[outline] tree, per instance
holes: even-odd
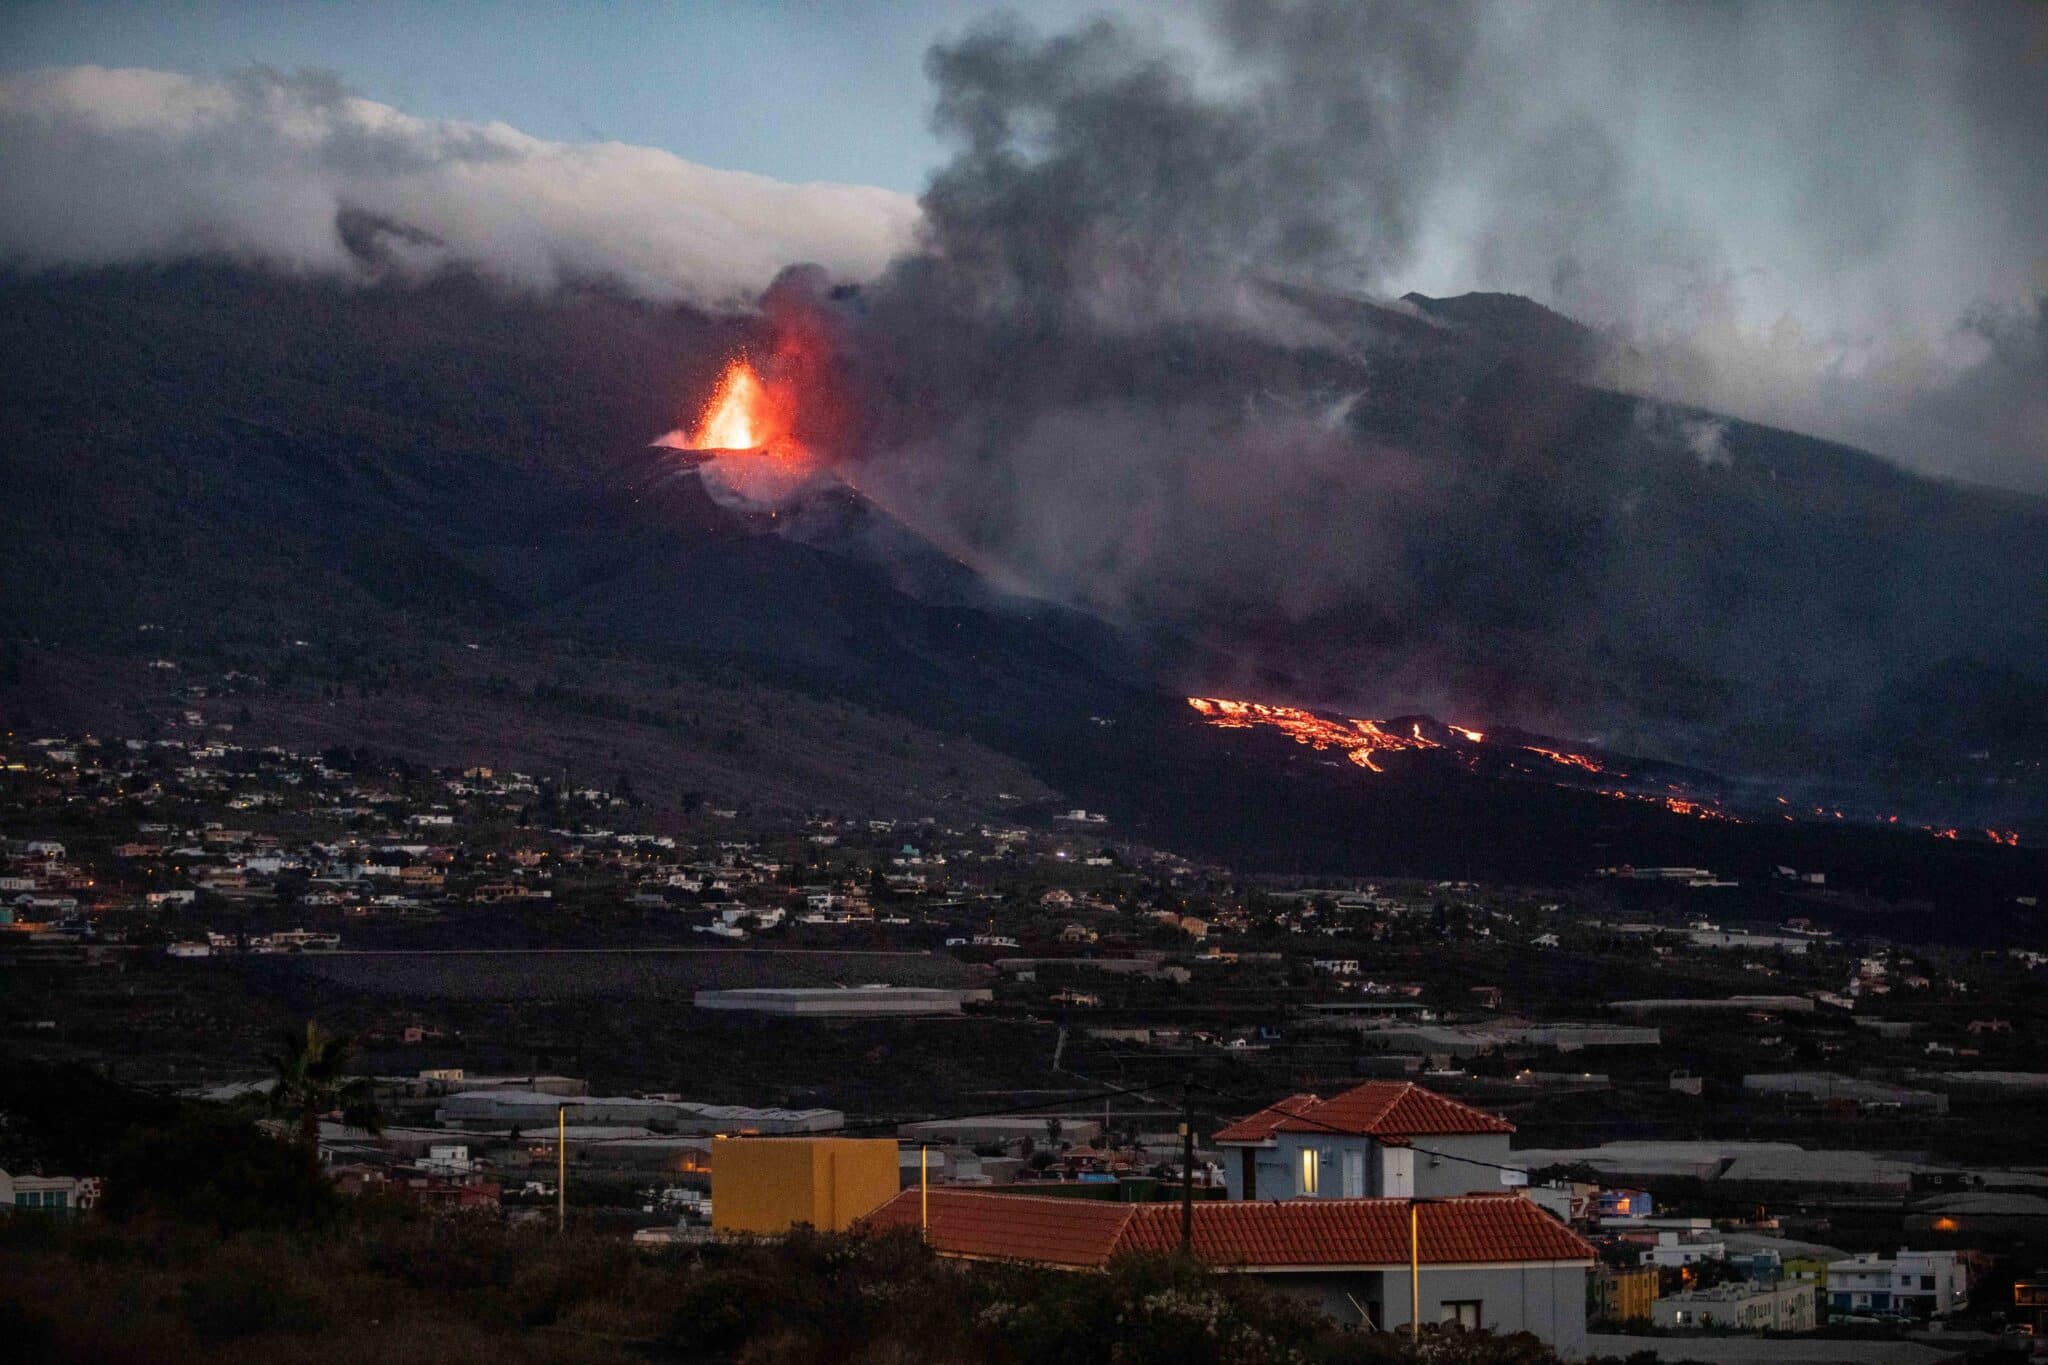
[[[281,1032],[282,1051],[269,1058],[276,1074],[270,1101],[271,1112],[297,1119],[300,1143],[310,1158],[317,1160],[318,1122],[323,1115],[338,1111],[344,1124],[374,1133],[382,1131],[382,1118],[369,1080],[345,1075],[354,1040],[347,1034],[330,1034],[309,1020],[302,1031],[288,1028]]]

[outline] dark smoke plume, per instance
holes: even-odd
[[[1307,700],[1629,731],[1646,745],[1779,752],[1792,736],[1876,725],[1937,661],[2010,658],[2048,639],[2047,605],[2010,599],[2012,568],[2048,546],[2040,515],[1978,527],[1968,500],[1868,459],[1700,411],[1703,401],[1770,419],[1808,404],[1807,430],[1946,431],[1925,463],[2020,471],[2041,459],[2037,313],[2025,291],[1970,305],[2028,267],[2024,208],[2042,181],[2026,164],[2009,187],[1967,176],[1984,243],[2006,255],[1937,289],[1900,282],[1896,301],[1816,295],[1823,327],[1751,327],[1763,289],[1745,272],[1775,226],[1789,281],[1864,281],[1898,271],[1932,240],[1921,214],[1838,161],[1882,156],[1900,110],[1851,83],[1902,62],[1890,100],[1956,96],[1919,122],[2011,157],[2036,111],[2028,98],[1966,95],[1967,71],[1912,61],[1929,23],[1903,7],[1410,5],[1231,0],[1214,8],[1210,51],[1189,56],[1108,20],[1049,37],[1002,20],[934,47],[935,123],[959,148],[926,193],[921,242],[848,310],[861,483],[935,534],[1023,584],[1145,628],[1184,676]],[[1992,61],[2033,19],[2007,6],[1958,15],[1955,62]],[[1526,299],[1394,300],[1415,275],[1529,294],[1597,325],[1596,341]],[[1807,91],[1769,91],[1744,61],[1773,42],[1815,62]],[[1656,157],[1716,126],[1757,142],[1701,148],[1692,186]],[[1697,196],[1746,180],[1766,209],[1703,208]],[[1927,131],[1899,152],[1921,167],[1941,142]],[[1926,352],[1927,337],[1978,348],[1946,363]],[[1840,95],[1851,113],[1796,111]],[[1860,40],[1830,57],[1824,44],[1852,29]],[[1853,331],[1894,318],[1899,336]],[[1683,126],[1711,106],[1720,123]]]

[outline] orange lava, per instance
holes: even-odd
[[[1220,728],[1272,728],[1286,734],[1296,742],[1320,750],[1336,748],[1343,751],[1351,762],[1376,773],[1385,771],[1373,760],[1373,754],[1391,751],[1433,749],[1444,747],[1422,736],[1418,724],[1408,736],[1389,733],[1370,719],[1329,719],[1295,708],[1213,698],[1189,697],[1189,705]]]
[[[804,459],[807,453],[791,432],[794,403],[791,396],[766,383],[747,358],[741,357],[730,362],[688,442],[691,449],[721,452],[761,452],[785,459]]]
[[[1576,767],[1590,773],[1601,773],[1607,770],[1602,765],[1585,755],[1563,752],[1535,746],[1524,746],[1529,751],[1542,756],[1560,765]]]
[[[1712,802],[1631,792],[1619,789],[1603,789],[1599,794],[1615,799],[1639,801],[1660,805],[1675,814],[1706,820],[1716,820],[1734,823],[1748,823],[1741,818],[1721,809]]]
[[[1303,709],[1247,701],[1195,696],[1186,699],[1190,707],[1216,727],[1231,729],[1273,729],[1314,750],[1341,750],[1350,762],[1375,773],[1384,772],[1375,756],[1403,750],[1456,750],[1455,745],[1426,737],[1419,722],[1411,723],[1408,734],[1392,733],[1371,719],[1321,716]],[[1742,821],[1712,802],[1681,796],[1662,796],[1603,788],[1599,794],[1616,799],[1653,802],[1676,814],[1710,820]],[[1586,755],[1535,746],[1517,746],[1561,766],[1626,779],[1627,773],[1610,773],[1601,763]],[[1454,738],[1473,745],[1484,741],[1484,732],[1452,724],[1444,728]],[[1476,756],[1458,755],[1475,763]]]

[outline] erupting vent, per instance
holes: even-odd
[[[773,507],[782,503],[817,474],[822,467],[808,447],[795,434],[797,400],[789,385],[763,375],[744,355],[729,362],[694,428],[670,432],[654,443],[700,456],[706,485],[714,494],[755,506]]]

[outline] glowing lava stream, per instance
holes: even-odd
[[[1400,750],[1454,749],[1453,745],[1424,737],[1419,723],[1412,724],[1409,735],[1392,734],[1370,719],[1330,719],[1296,708],[1217,698],[1188,697],[1188,705],[1218,728],[1248,729],[1263,727],[1277,730],[1299,743],[1318,749],[1341,749],[1352,763],[1376,773],[1385,771],[1374,759],[1375,754]],[[1698,818],[1741,822],[1709,801],[1683,797],[1640,794],[1618,789],[1602,789],[1599,794],[1610,798],[1657,803],[1674,813]],[[1585,773],[1627,778],[1627,773],[1613,773],[1589,756],[1539,746],[1509,746]],[[1484,732],[1461,726],[1445,725],[1447,732],[1470,745],[1483,744]]]
[[[1351,762],[1374,772],[1385,772],[1373,759],[1375,753],[1413,749],[1439,749],[1447,746],[1423,737],[1417,724],[1407,736],[1385,732],[1378,723],[1368,719],[1332,720],[1295,708],[1215,698],[1189,697],[1188,704],[1220,728],[1273,728],[1314,749],[1341,748]],[[1459,733],[1477,741],[1477,732],[1459,729]]]

